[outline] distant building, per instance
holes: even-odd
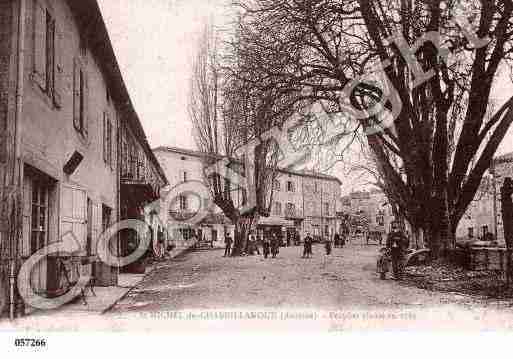
[[[97,245],[101,233],[122,218],[142,218],[142,205],[157,198],[160,188],[166,184],[165,176],[150,148],[126,88],[98,5],[96,0],[34,0],[26,1],[0,0],[0,166],[0,219],[0,285],[8,282],[7,265],[14,263],[17,271],[22,263],[41,249],[61,240],[71,253],[52,253],[36,267],[31,276],[34,291],[42,296],[51,296],[63,289],[66,283],[59,262],[69,266],[69,280],[76,281],[81,270],[87,270],[95,285],[108,286],[118,284],[118,269],[105,264],[98,258]],[[112,240],[113,255],[127,247],[131,239],[126,235],[119,235]],[[26,308],[18,297],[16,312],[22,313]],[[22,194],[18,197],[13,195],[13,189]],[[8,217],[11,226],[3,225]],[[73,234],[75,241],[64,234]],[[79,246],[71,252],[73,243]],[[0,295],[6,295],[1,286]]]
[[[297,234],[303,237],[308,230],[315,236],[325,236],[332,235],[340,228],[340,220],[337,216],[341,182],[335,177],[317,173],[302,171],[291,171],[279,169],[277,178],[273,184],[274,192],[269,216],[260,218],[256,227],[260,234],[266,231],[271,231],[276,233],[285,240]],[[203,160],[208,154],[196,151],[172,147],[159,147],[153,150],[170,182],[170,188],[185,182],[204,182],[203,171]],[[231,232],[233,238],[233,226],[223,214],[220,209],[214,206],[210,215],[199,223],[193,226],[183,225],[173,229],[171,237],[187,239],[194,233],[200,233],[201,238],[212,241],[219,246],[224,245],[224,236],[225,232]],[[184,193],[180,195],[169,212],[171,217],[187,216],[187,212],[196,212],[200,207],[211,204],[212,198],[200,198],[196,195]],[[242,203],[241,192],[233,193],[236,206]]]
[[[377,231],[387,233],[390,231],[391,223],[394,218],[393,212],[386,195],[380,189],[373,189],[369,191],[352,191],[349,195],[342,197],[342,211],[356,217],[365,218],[365,224],[367,228],[364,230]]]
[[[500,197],[500,189],[506,177],[513,177],[513,152],[496,157],[493,162],[492,166],[482,180],[474,199],[469,206],[458,226],[456,233],[456,238],[481,238],[488,232],[493,234],[497,233],[497,240],[500,245],[505,245]]]

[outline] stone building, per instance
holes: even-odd
[[[474,199],[469,206],[458,226],[456,233],[457,239],[470,238],[476,239],[481,238],[488,232],[492,233],[497,239],[499,245],[505,245],[502,216],[500,197],[500,189],[505,178],[509,177],[513,178],[513,152],[496,157],[493,162],[492,166],[482,180],[479,188]]]
[[[151,151],[125,85],[96,0],[0,0],[0,124],[1,128],[0,173],[2,204],[1,218],[8,218],[0,233],[1,259],[3,264],[0,293],[5,294],[6,263],[17,269],[28,258],[41,249],[62,239],[64,234],[72,232],[80,248],[70,253],[53,253],[38,265],[31,279],[37,293],[45,297],[57,293],[64,287],[61,262],[69,269],[69,280],[75,281],[83,269],[91,273],[95,285],[116,285],[118,269],[102,263],[97,256],[97,241],[100,234],[119,219],[133,217],[128,208],[141,208],[143,204],[158,197],[158,191],[166,182],[165,175]],[[127,236],[121,236],[111,245],[116,254],[126,246]]]
[[[301,181],[301,189],[303,200],[303,212],[304,222],[302,228],[302,232],[309,231],[315,235],[324,237],[333,236],[335,232],[339,231],[341,222],[337,214],[339,210],[341,190],[341,182],[335,177],[317,173],[309,172],[298,172],[291,175]]]

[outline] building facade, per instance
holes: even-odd
[[[340,196],[340,182],[336,177],[310,172],[280,170],[273,184],[273,198],[270,212],[268,217],[261,217],[256,227],[259,234],[266,232],[274,232],[285,241],[291,241],[296,234],[302,238],[308,232],[320,237],[334,234],[340,228],[340,219],[337,215]],[[171,187],[188,182],[195,183],[199,186],[208,187],[204,185],[203,166],[205,153],[172,147],[160,147],[153,150],[165,172]],[[222,214],[219,208],[213,206],[210,215],[195,226],[186,226],[177,233],[176,229],[169,230],[171,237],[188,237],[193,232],[201,238],[214,241],[214,245],[220,246],[224,245],[224,233],[229,232],[233,235],[233,226]],[[170,213],[171,217],[176,216],[180,213],[195,212],[202,206],[211,206],[212,200],[205,191],[197,191],[203,194],[199,196],[189,193],[180,194],[171,206]],[[239,190],[234,197],[236,206],[242,202],[242,196]]]
[[[513,153],[508,153],[495,158],[492,166],[482,180],[479,188],[473,200],[467,209],[456,230],[456,237],[460,239],[468,238],[477,239],[483,238],[486,233],[492,233],[500,246],[505,246],[501,204],[500,197],[500,190],[506,177],[513,178]]]
[[[158,198],[158,189],[166,183],[165,176],[149,147],[123,81],[97,2],[93,0],[1,0],[0,5],[0,32],[2,52],[0,59],[0,118],[2,129],[0,169],[3,204],[2,217],[10,220],[3,225],[0,239],[3,268],[1,281],[5,292],[6,274],[6,261],[17,269],[28,258],[41,249],[64,238],[65,234],[72,233],[78,245],[79,251],[69,242],[72,253],[55,253],[39,264],[31,279],[37,293],[48,296],[59,292],[64,285],[60,263],[64,263],[69,270],[69,279],[74,282],[85,264],[96,285],[113,285],[117,283],[117,269],[101,262],[97,255],[97,240],[103,231],[116,221],[131,216],[125,211],[127,198],[137,191],[139,204]],[[112,246],[115,253],[119,253],[126,238],[119,237]],[[135,169],[137,175],[127,178],[124,168],[128,165]],[[127,156],[126,142],[133,144]]]
[[[362,230],[367,231],[382,232],[380,233],[388,234],[391,228],[391,224],[395,218],[389,201],[384,192],[378,189],[373,189],[369,191],[354,191],[342,198],[342,208],[343,212],[349,214],[349,216],[358,219],[356,222],[362,223]]]

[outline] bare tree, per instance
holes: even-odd
[[[261,78],[254,65],[259,59],[247,46],[250,42],[237,30],[230,41],[225,42],[221,52],[218,47],[212,26],[206,26],[201,38],[194,61],[189,98],[189,114],[194,127],[195,138],[198,148],[205,153],[205,167],[209,167],[221,159],[225,159],[229,168],[246,180],[236,185],[229,176],[225,176],[221,173],[208,174],[206,179],[210,186],[214,202],[232,222],[235,226],[234,256],[244,252],[248,233],[257,222],[260,216],[269,216],[273,197],[273,183],[277,176],[277,167],[283,155],[276,140],[266,135],[273,128],[281,126],[294,112],[295,102],[284,94],[280,94],[272,84]]]
[[[474,196],[482,179],[513,120],[512,97],[490,118],[486,118],[493,86],[500,68],[509,64],[513,49],[512,2],[504,0],[431,0],[241,0],[236,3],[243,10],[246,27],[258,36],[254,42],[266,55],[258,65],[271,81],[280,85],[281,91],[296,91],[304,100],[322,103],[326,113],[347,113],[349,107],[358,113],[367,112],[367,116],[352,116],[358,123],[374,158],[387,195],[396,203],[412,225],[426,233],[427,243],[435,255],[453,247],[456,227]],[[287,59],[279,58],[283,66],[278,66],[272,50],[283,52],[286,48]],[[379,113],[374,111],[381,104]]]

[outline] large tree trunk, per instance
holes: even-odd
[[[425,247],[425,243],[424,230],[422,227],[412,224],[413,239],[413,243],[410,244],[410,248],[411,247],[415,249],[421,249]]]
[[[232,256],[239,256],[243,254],[245,250],[247,243],[247,235],[249,231],[244,223],[244,219],[240,219],[234,224],[235,228],[234,239],[234,243],[232,251]]]
[[[243,217],[239,217],[234,223],[235,229],[234,239],[234,243],[232,251],[232,256],[239,256],[246,252],[248,237],[254,225],[257,221],[259,217],[258,214],[254,213],[252,215],[248,215]]]

